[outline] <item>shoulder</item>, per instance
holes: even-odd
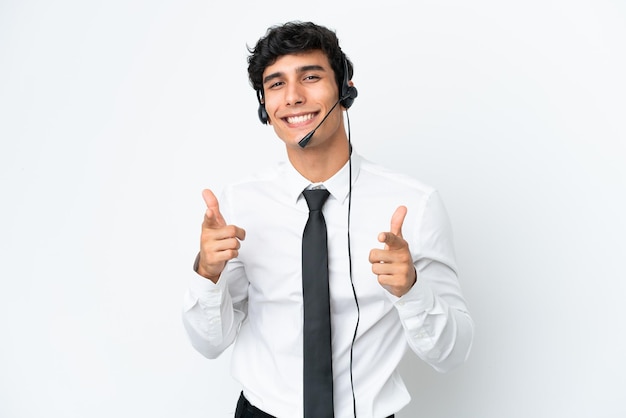
[[[287,162],[275,162],[250,174],[242,176],[240,179],[230,182],[222,191],[222,200],[225,206],[229,208],[233,217],[256,212],[266,212],[278,205],[291,202],[293,177]],[[260,207],[264,210],[259,211]]]
[[[252,190],[258,190],[267,187],[271,187],[279,181],[285,170],[285,162],[279,161],[259,169],[251,173],[245,175],[229,183],[224,189],[224,193],[228,195],[233,193],[246,192]]]
[[[425,198],[437,193],[437,190],[432,186],[408,174],[378,164],[361,157],[359,178],[365,187],[371,187],[377,189],[378,192],[387,191],[390,193],[400,193],[404,195],[413,195],[414,197]]]

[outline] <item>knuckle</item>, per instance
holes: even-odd
[[[229,250],[233,249],[236,250],[240,248],[240,246],[239,241],[235,238],[229,238],[225,241],[226,247]]]

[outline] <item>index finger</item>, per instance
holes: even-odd
[[[378,236],[378,241],[385,244],[385,250],[393,249],[397,249],[402,248],[405,244],[405,240],[399,235],[394,234],[390,232],[381,232]]]

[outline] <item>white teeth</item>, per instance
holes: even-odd
[[[290,117],[287,117],[287,122],[291,124],[295,124],[304,122],[313,118],[315,114],[308,114],[304,115]]]

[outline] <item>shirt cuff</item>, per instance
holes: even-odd
[[[186,311],[192,308],[194,305],[199,304],[205,310],[210,308],[211,312],[214,308],[219,308],[221,304],[225,285],[224,280],[220,280],[216,283],[198,274],[194,274],[189,278],[188,285],[188,290],[184,302],[184,308]]]
[[[402,312],[413,315],[431,310],[434,304],[434,296],[431,288],[418,277],[417,281],[407,293],[400,297],[397,297],[389,293],[390,298],[396,307],[400,312],[402,318]]]

